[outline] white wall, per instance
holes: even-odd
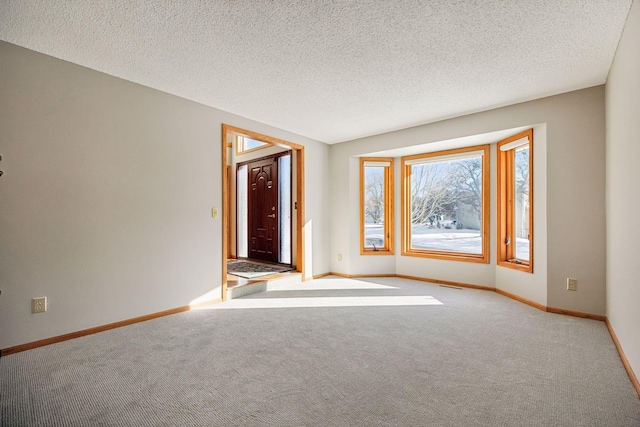
[[[606,121],[607,127],[606,156],[606,186],[607,196],[606,207],[607,255],[607,316],[619,340],[625,354],[636,376],[640,375],[640,281],[638,277],[640,230],[637,223],[640,211],[640,140],[638,128],[640,121],[640,3],[636,0],[632,6],[606,85]]]
[[[402,274],[497,287],[547,306],[604,315],[605,311],[604,161],[604,88],[600,86],[439,122],[342,143],[331,147],[332,207],[331,270],[347,274],[361,274],[370,271]],[[396,173],[396,243],[395,268],[381,263],[378,257],[359,256],[359,233],[358,200],[355,196],[358,186],[358,176],[353,169],[356,165],[355,156],[499,131],[535,125],[535,219],[534,274],[510,271],[495,266],[495,212],[491,212],[491,264],[482,264],[403,257],[399,255],[399,169]],[[579,278],[579,292],[566,291],[566,276]],[[495,211],[495,189],[492,188],[492,211]],[[343,262],[337,262],[337,253],[343,253]],[[495,187],[495,170],[490,184]],[[491,158],[495,166],[495,153]]]
[[[314,222],[310,258],[314,275],[328,271],[328,191],[322,184],[327,178],[328,145],[6,43],[0,42],[0,168],[5,172],[0,181],[0,349],[189,304],[203,295],[220,298],[222,220],[211,218],[211,207],[222,207],[221,127],[224,123],[305,145],[307,194],[306,219]],[[31,297],[48,296],[49,310],[43,314],[30,314]]]

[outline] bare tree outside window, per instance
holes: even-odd
[[[524,260],[529,260],[529,200],[529,146],[526,145],[515,150],[515,199],[516,203],[515,208],[515,231],[516,241],[515,254],[516,258]]]
[[[477,216],[478,226],[482,218],[482,163],[480,158],[474,159],[467,159],[459,161],[456,166],[457,168],[454,181],[455,191],[459,198],[456,202],[472,207]],[[466,224],[470,226],[471,224]]]
[[[365,167],[365,214],[371,221],[367,223],[376,224],[381,224],[384,219],[385,186],[384,177],[384,167]]]
[[[411,181],[411,236],[410,247],[414,249],[476,254],[482,254],[483,247],[482,238],[482,190],[482,154],[471,158],[451,159],[439,161],[435,160],[411,165],[410,177]]]
[[[392,228],[393,220],[393,158],[361,158],[361,185],[360,189],[361,203],[361,254],[374,255],[392,254],[393,248]]]
[[[452,190],[452,180],[453,178],[449,162],[443,163],[433,163],[412,166],[412,171],[411,175],[412,183],[412,190],[411,194],[412,200],[412,224],[429,224],[433,225],[434,221],[439,221],[441,217],[445,214],[445,210],[456,200]]]

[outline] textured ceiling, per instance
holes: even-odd
[[[346,1],[298,0],[245,0],[173,1],[1,0],[0,5],[0,39],[18,45],[328,143],[334,143],[475,112],[604,83],[632,0],[358,0]]]

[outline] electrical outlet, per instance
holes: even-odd
[[[577,291],[578,284],[578,280],[574,278],[567,278],[567,290],[572,291]]]
[[[338,254],[338,261],[341,262],[342,260],[342,254]]]
[[[46,297],[39,297],[37,298],[33,298],[32,301],[32,313],[37,313],[46,312],[47,308],[47,301]]]

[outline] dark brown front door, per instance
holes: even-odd
[[[278,185],[278,164],[277,157],[274,157],[253,162],[248,164],[249,177],[248,181],[249,189],[248,205],[249,229],[249,258],[273,262],[278,262]]]

